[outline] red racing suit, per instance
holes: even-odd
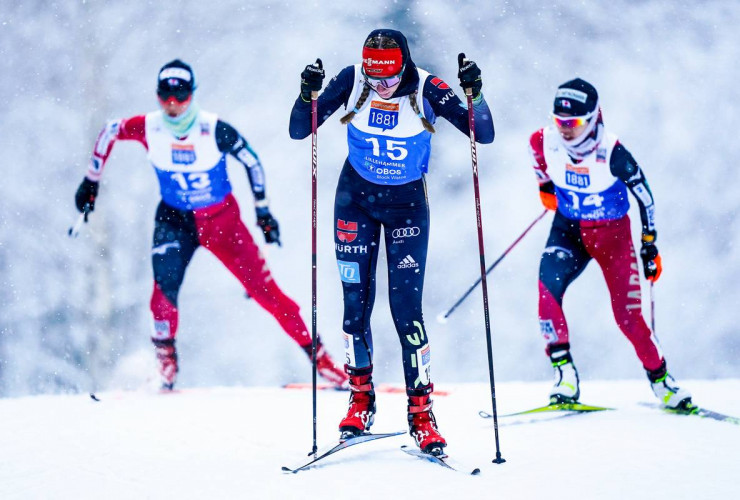
[[[656,236],[653,198],[643,173],[632,156],[613,134],[605,132],[597,148],[578,162],[573,160],[563,145],[557,130],[553,126],[536,131],[530,138],[530,150],[543,199],[556,199],[557,209],[549,237],[540,262],[539,287],[539,317],[541,332],[547,343],[546,353],[570,349],[570,339],[568,326],[562,310],[562,302],[566,289],[582,272],[592,259],[596,260],[603,272],[611,297],[613,313],[620,329],[632,344],[645,370],[658,370],[664,361],[657,341],[643,318],[638,264],[630,229],[628,191],[632,193],[639,204],[644,234],[649,234],[653,242]]]
[[[155,326],[152,341],[174,341],[178,325],[177,297],[188,265],[196,249],[201,246],[211,251],[242,284],[250,296],[273,316],[287,334],[306,350],[310,349],[311,338],[299,313],[299,306],[282,292],[271,276],[267,264],[240,217],[239,208],[232,194],[226,168],[226,154],[230,154],[246,167],[257,207],[266,209],[263,171],[257,156],[236,130],[213,114],[201,111],[187,137],[177,138],[165,127],[161,111],[109,122],[97,138],[87,177],[98,182],[115,142],[119,140],[132,140],[141,143],[147,150],[148,158],[158,177],[162,199],[157,210],[152,250],[152,261],[154,273],[154,288],[150,304]]]

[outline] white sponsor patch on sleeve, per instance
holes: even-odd
[[[644,206],[648,207],[653,204],[653,200],[651,195],[647,188],[642,183],[634,186],[634,193],[643,204]]]

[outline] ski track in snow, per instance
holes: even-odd
[[[303,462],[312,445],[311,391],[273,388],[194,388],[170,395],[119,391],[99,392],[100,402],[92,401],[86,394],[37,396],[0,400],[0,499],[72,498],[83,499],[193,498],[315,499],[438,497],[524,499],[561,496],[604,499],[739,498],[740,490],[736,477],[740,443],[740,426],[700,418],[671,415],[638,404],[654,400],[646,380],[582,382],[582,402],[618,408],[614,411],[560,418],[545,415],[540,423],[532,415],[499,419],[500,445],[505,464],[491,464],[495,452],[492,420],[479,418],[478,410],[491,411],[490,388],[485,384],[438,385],[452,394],[435,398],[435,412],[451,457],[466,466],[482,468],[477,478],[453,472],[402,453],[400,446],[414,444],[408,434],[351,447],[298,474],[284,474],[280,468]],[[682,382],[693,392],[695,403],[716,411],[740,417],[740,379]],[[499,414],[546,404],[549,383],[500,383],[496,390]],[[337,438],[336,425],[346,409],[347,392],[318,392],[318,448]],[[378,394],[378,412],[373,432],[406,430],[405,401],[403,394]]]

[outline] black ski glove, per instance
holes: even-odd
[[[460,53],[458,57],[459,70],[458,75],[462,89],[472,88],[472,97],[475,99],[479,97],[482,87],[481,71],[474,61],[466,60],[464,53]]]
[[[301,96],[304,102],[311,102],[311,93],[320,91],[322,87],[325,74],[321,59],[317,59],[315,64],[307,65],[301,74]]]
[[[643,264],[643,269],[645,278],[652,282],[657,282],[662,272],[662,259],[656,246],[653,242],[643,241],[640,254]]]
[[[257,216],[257,223],[264,235],[267,244],[277,243],[281,247],[280,239],[279,226],[278,222],[270,213],[268,209],[259,209]]]
[[[94,210],[95,200],[98,194],[99,184],[97,181],[92,181],[85,177],[78,188],[75,197],[75,203],[78,211],[82,213],[87,212],[91,212]]]

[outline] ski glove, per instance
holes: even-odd
[[[472,88],[472,99],[477,99],[480,95],[482,87],[481,71],[474,61],[466,60],[464,53],[460,53],[458,57],[459,68],[458,77],[460,81],[460,84],[463,89]]]
[[[554,183],[551,181],[549,181],[544,184],[540,185],[540,190],[539,194],[543,207],[549,210],[557,210],[558,203],[557,201],[557,197],[555,193]]]
[[[325,76],[325,72],[320,58],[313,64],[307,65],[301,74],[301,97],[304,102],[311,102],[311,93],[320,91],[322,87]]]
[[[85,177],[77,190],[75,197],[75,203],[78,211],[82,213],[94,211],[95,200],[98,194],[99,184],[97,181],[92,181]]]
[[[642,247],[640,251],[640,256],[643,262],[643,269],[646,279],[652,282],[657,282],[662,272],[662,260],[658,250],[654,243],[651,241],[643,241]]]
[[[280,237],[278,221],[273,217],[267,209],[261,209],[257,216],[257,223],[264,235],[267,244],[277,243],[280,247]]]

